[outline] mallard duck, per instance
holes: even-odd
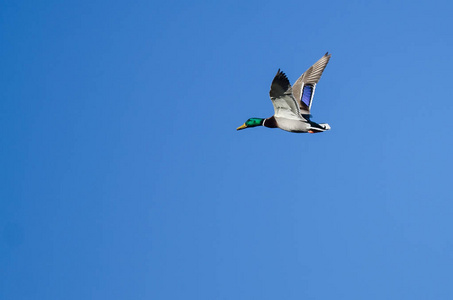
[[[239,130],[259,126],[264,126],[270,128],[279,128],[286,131],[300,133],[317,133],[332,129],[329,124],[325,123],[318,124],[310,120],[311,116],[310,111],[316,86],[325,68],[331,57],[331,54],[327,53],[299,77],[292,87],[286,75],[279,69],[272,82],[270,92],[270,96],[274,109],[274,116],[265,119],[259,118],[250,118],[241,126],[236,129]]]

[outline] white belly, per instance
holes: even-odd
[[[309,123],[305,122],[302,120],[296,120],[283,118],[275,117],[275,119],[277,123],[279,128],[290,132],[308,132],[309,128],[311,127]]]

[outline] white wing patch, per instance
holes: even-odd
[[[301,115],[296,101],[293,96],[284,95],[284,96],[272,99],[272,101],[274,108],[274,116],[276,117],[280,117],[290,119],[302,120]]]

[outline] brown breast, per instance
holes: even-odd
[[[278,128],[277,123],[273,115],[272,117],[265,119],[263,123],[263,126],[270,128]]]

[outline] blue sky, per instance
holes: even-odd
[[[453,111],[451,81],[453,39],[450,1],[275,1],[192,1],[5,1],[0,6],[0,299],[451,299],[453,295],[453,210],[451,174],[453,146],[451,118]],[[333,55],[319,83],[312,108],[314,121],[330,123],[332,130],[321,134],[294,134],[275,129],[257,128],[235,131],[248,117],[269,117],[274,113],[268,93],[273,76],[280,67],[293,82],[328,50]]]

